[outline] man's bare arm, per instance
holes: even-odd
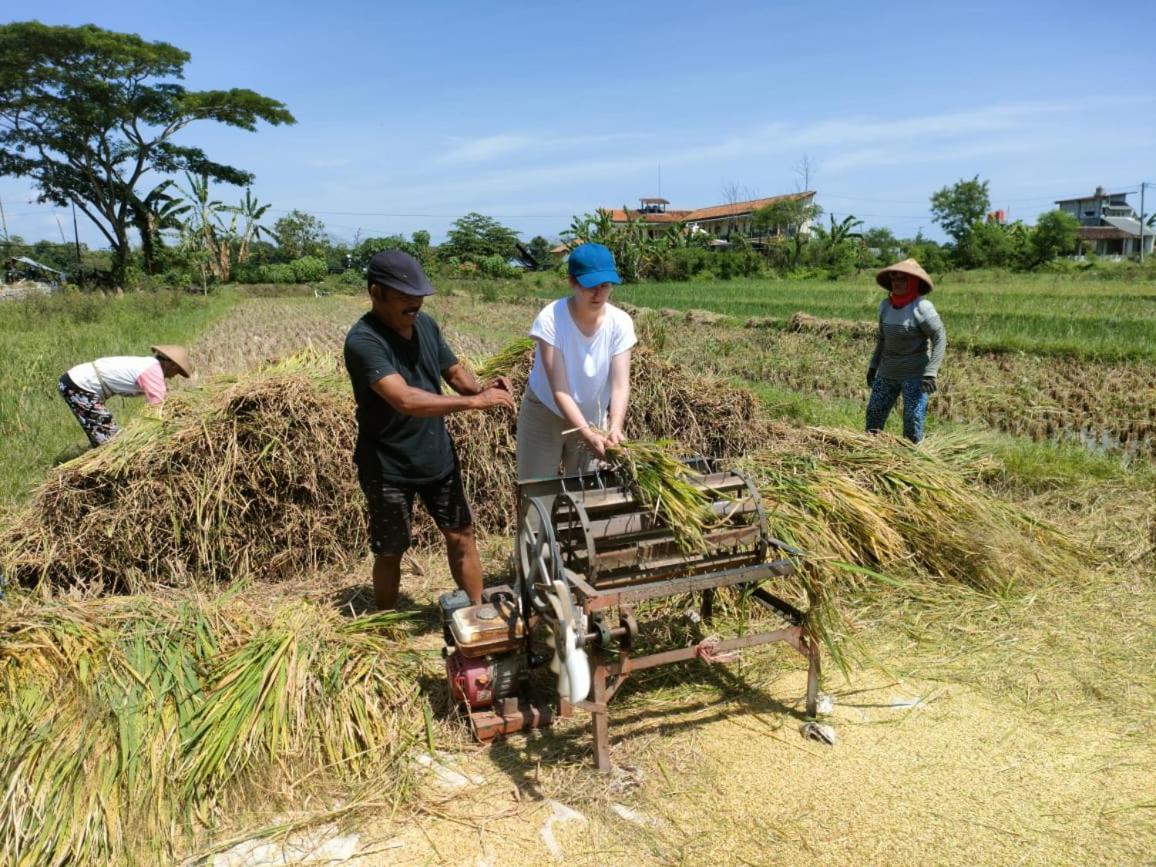
[[[511,410],[515,407],[510,392],[497,388],[484,389],[476,393],[451,395],[435,394],[409,386],[401,375],[394,373],[384,377],[371,385],[373,390],[398,412],[417,417],[437,417],[468,410],[483,410],[502,405]]]

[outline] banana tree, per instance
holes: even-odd
[[[270,239],[274,237],[272,231],[258,223],[270,208],[270,204],[261,204],[253,197],[250,189],[246,187],[244,196],[239,205],[229,208],[235,215],[243,220],[243,227],[238,235],[237,256],[237,264],[244,264],[248,259],[251,242],[260,239],[262,235]]]
[[[162,232],[168,230],[179,230],[182,225],[182,218],[192,207],[178,197],[169,193],[169,189],[175,186],[172,180],[166,180],[149,191],[143,198],[135,195],[126,197],[131,209],[131,219],[141,239],[142,264],[144,272],[150,274],[157,272],[157,251],[163,245]]]
[[[190,254],[200,252],[192,257],[198,261],[202,274],[202,283],[207,287],[206,270],[218,281],[225,282],[231,275],[231,250],[233,240],[236,236],[236,225],[237,215],[234,209],[217,200],[210,199],[208,175],[185,173],[189,189],[181,191],[186,194],[190,216],[184,223],[182,229],[182,247]],[[232,213],[231,219],[226,223],[222,215]]]

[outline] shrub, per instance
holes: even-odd
[[[278,263],[238,268],[235,274],[238,283],[255,283],[290,284],[311,282],[324,279],[328,269],[324,259],[317,257],[303,257],[287,263]]]

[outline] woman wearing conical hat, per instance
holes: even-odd
[[[883,430],[892,409],[901,395],[903,399],[903,436],[917,444],[923,437],[929,395],[937,391],[937,377],[947,344],[946,332],[940,317],[927,296],[934,288],[932,280],[915,259],[910,258],[879,271],[875,279],[889,294],[879,305],[877,341],[867,374],[867,383],[871,390],[866,412],[866,429],[870,434]]]
[[[163,402],[167,394],[166,380],[178,374],[188,379],[192,370],[184,347],[169,345],[157,345],[150,348],[152,356],[111,356],[74,366],[59,378],[58,389],[94,447],[103,444],[120,431],[104,402],[113,395],[130,396],[144,395],[150,406]]]

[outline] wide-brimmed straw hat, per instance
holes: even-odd
[[[190,378],[191,367],[187,353],[184,347],[175,345],[155,345],[149,348],[154,354],[171,362],[177,367],[180,374],[186,378]]]
[[[909,258],[887,267],[879,271],[876,276],[877,283],[886,290],[890,291],[890,273],[897,272],[916,277],[921,281],[920,294],[928,294],[933,290],[934,284],[930,277],[914,258]]]

